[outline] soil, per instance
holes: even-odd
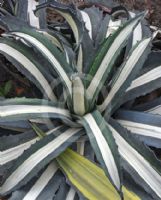
[[[141,10],[139,11],[145,10],[149,10],[149,16],[148,18],[151,25],[156,26],[161,28],[161,0],[114,0],[117,2],[125,6],[127,9],[132,10]]]

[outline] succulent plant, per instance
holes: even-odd
[[[152,37],[148,28],[143,20],[145,13],[138,14],[130,13],[121,7],[112,8],[110,14],[106,14],[98,8],[92,7],[81,10],[72,5],[65,5],[55,1],[51,0],[38,5],[34,13],[39,17],[34,19],[39,21],[45,8],[50,7],[63,16],[65,22],[54,24],[48,24],[45,19],[41,27],[25,18],[21,17],[14,12],[15,8],[20,8],[19,14],[30,3],[35,1],[26,1],[23,5],[21,1],[7,1],[13,3],[12,15],[2,9],[0,24],[6,31],[0,39],[0,53],[16,66],[18,70],[30,80],[41,92],[36,99],[22,98],[4,99],[0,101],[0,165],[1,181],[0,192],[1,196],[12,194],[9,200],[32,199],[92,199],[110,200],[119,199],[153,199],[157,200],[161,199],[161,163],[149,146],[160,148],[160,99],[141,105],[136,103],[136,99],[141,96],[147,94],[160,87],[160,61],[152,45]]]

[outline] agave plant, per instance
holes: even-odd
[[[28,20],[20,19],[15,13],[11,15],[3,10],[0,23],[7,31],[0,39],[0,52],[23,74],[36,85],[42,93],[37,99],[20,98],[4,99],[0,101],[0,167],[1,181],[0,192],[1,196],[12,194],[9,200],[30,199],[103,199],[115,200],[124,199],[142,199],[157,200],[161,199],[161,163],[147,145],[160,148],[160,99],[156,99],[154,103],[146,103],[146,105],[136,105],[135,99],[160,87],[160,60],[151,61],[153,56],[158,57],[152,49],[152,39],[149,35],[148,29],[143,22],[144,13],[136,15],[128,12],[128,18],[117,18],[118,8],[109,15],[106,15],[96,7],[80,10],[72,5],[65,5],[52,0],[37,6],[35,14],[39,14],[45,8],[50,7],[63,16],[67,23],[55,26],[51,29],[38,29],[29,25]],[[81,156],[74,152],[78,152]]]

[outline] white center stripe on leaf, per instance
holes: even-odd
[[[88,124],[96,140],[102,155],[104,161],[109,173],[111,178],[113,181],[115,185],[119,190],[120,187],[120,180],[118,171],[114,158],[106,140],[105,139],[102,133],[97,124],[93,118],[94,117],[90,114],[88,114],[84,117]]]
[[[124,83],[136,65],[136,64],[140,58],[140,57],[143,53],[149,44],[149,43],[151,40],[151,38],[147,38],[149,39],[146,39],[142,42],[139,45],[133,52],[120,74],[118,78],[114,84],[113,83],[112,88],[107,97],[101,106],[99,106],[99,108],[101,112],[109,105],[112,100],[114,96],[118,91],[120,88]]]
[[[161,178],[160,174],[158,174],[150,164],[146,161],[142,155],[141,155],[133,148],[110,126],[110,128],[112,132],[118,146],[118,151],[119,149],[120,154],[133,168],[140,176],[152,189],[161,199],[161,191],[160,187],[161,183]]]
[[[102,61],[102,62],[99,67],[99,68],[96,73],[88,88],[87,89],[87,94],[92,97],[97,89],[98,85],[99,85],[102,78],[109,65],[113,58],[113,56],[119,48],[121,44],[125,41],[131,32],[131,31],[136,24],[137,24],[138,20],[136,20],[131,23],[131,24],[124,28],[125,29],[121,31],[118,37],[116,37],[116,38],[109,49],[106,55]]]
[[[141,123],[131,122],[133,121],[121,120],[116,120],[121,124],[131,132],[132,132],[139,135],[151,137],[161,139],[161,127],[158,127],[154,126]]]
[[[142,26],[140,22],[134,30],[133,35],[133,39],[132,46],[136,45],[138,41],[141,41],[142,39]],[[129,12],[130,16],[134,18],[136,15],[135,13],[131,12]]]
[[[106,39],[108,37],[113,33],[115,32],[113,31],[116,31],[121,25],[122,24],[121,20],[118,20],[114,21],[111,19],[110,19],[107,31],[106,35]]]
[[[154,69],[142,75],[133,81],[131,85],[127,90],[127,92],[138,87],[146,84],[150,82],[159,78],[161,78],[161,72],[160,74],[161,70],[161,66],[159,66]]]
[[[8,149],[4,151],[0,151],[0,165],[2,165],[15,159],[18,157],[33,144],[34,144],[39,140],[41,139],[39,137],[35,137],[35,138],[25,143],[19,145],[15,147]],[[58,129],[59,127],[60,129],[60,126],[47,132],[44,134],[48,135],[52,133]]]
[[[159,105],[157,106],[145,111],[147,113],[156,114],[161,115],[161,105]]]
[[[92,39],[92,26],[91,21],[89,16],[86,12],[82,11],[80,11],[84,22],[85,22],[85,25],[86,29],[90,32],[88,32],[91,39]]]
[[[26,57],[21,53],[15,49],[6,44],[0,43],[0,51],[1,51],[5,53],[13,58],[17,58],[15,59],[23,66],[24,66],[27,71],[34,76],[34,77],[39,83],[50,100],[54,100],[55,102],[56,98],[55,95],[53,93],[52,89],[49,84],[45,78],[35,65]]]
[[[67,77],[67,73],[64,70],[61,65],[51,52],[40,42],[35,38],[27,34],[19,32],[14,32],[12,33],[18,36],[23,38],[31,43],[39,49],[42,53],[42,54],[48,58],[50,62],[55,68],[55,69],[62,78],[64,81],[71,95],[72,92],[71,91],[71,82],[68,76]]]
[[[83,64],[83,54],[82,45],[80,45],[78,55],[77,64],[77,68],[78,72],[82,73],[80,72],[82,72]]]
[[[40,162],[57,149],[69,139],[76,134],[77,134],[80,129],[71,128],[69,129],[59,136],[52,141],[47,144],[40,149],[38,150],[34,153],[21,164],[7,179],[4,183],[0,188],[0,193],[2,194],[10,190],[14,187],[28,175]]]
[[[44,172],[40,177],[29,191],[25,196],[23,199],[24,200],[36,200],[36,199],[43,190],[54,175],[57,171],[58,170],[58,166],[56,162],[52,162],[47,168]]]
[[[62,12],[58,10],[56,10],[59,14],[63,16],[70,26],[74,34],[76,41],[77,45],[79,42],[79,32],[77,26],[77,25],[73,19],[72,16],[71,16],[68,14],[64,12]]]
[[[34,0],[28,0],[28,16],[30,25],[37,28],[40,28],[39,19],[39,18],[35,16],[34,11],[36,8],[36,7],[39,3]]]
[[[67,117],[70,117],[69,111],[64,109],[57,108],[52,106],[38,105],[9,105],[7,106],[0,106],[0,117],[6,117],[15,115],[28,114],[33,113],[38,114],[49,113],[49,114],[53,113],[63,115]]]
[[[76,191],[72,188],[71,187],[67,195],[66,200],[74,200],[76,192],[74,192]]]

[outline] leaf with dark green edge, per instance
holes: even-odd
[[[61,184],[65,182],[65,178],[58,168],[58,166],[56,162],[54,161],[52,161],[44,171],[32,180],[26,185],[18,190],[12,193],[12,195],[9,200],[25,200],[30,199],[35,200],[39,199],[40,200],[48,199],[52,199],[60,189],[58,188],[62,185]]]
[[[111,87],[111,88],[107,96],[104,100],[103,103],[97,108],[102,112],[106,110],[107,114],[108,113],[112,112],[119,107],[121,97],[124,98],[124,94],[126,90],[139,72],[139,71],[142,67],[150,51],[150,50],[149,46],[151,42],[151,38],[149,38],[144,40],[143,40],[137,44],[130,54],[129,56],[122,65],[112,80]]]
[[[0,161],[0,165],[5,165],[3,164],[12,163],[10,162],[16,159],[23,154],[24,151],[28,149],[34,144],[38,141],[44,138],[37,137],[33,131],[28,131],[18,135],[15,134],[13,137],[13,135],[1,137],[2,143],[1,141],[0,144],[2,144],[2,146],[0,150],[1,159]],[[60,126],[55,128],[55,127],[50,130],[47,131],[47,128],[43,127],[41,128],[43,128],[42,130],[47,134],[45,135],[49,135],[51,134],[55,131],[61,128],[63,128],[63,126]],[[13,141],[13,143],[12,143],[8,140],[12,139]],[[27,134],[32,134],[28,136]],[[4,145],[2,142],[5,142]]]
[[[130,86],[130,87],[127,88],[126,93],[122,102],[123,103],[130,100],[137,98],[137,97],[145,95],[159,88],[160,88],[161,78],[160,74],[161,66],[160,64],[160,66],[156,67],[153,69],[140,76],[133,80]]]
[[[91,64],[93,60],[93,58],[98,52],[102,42],[103,42],[106,35],[107,26],[108,18],[103,16],[103,12],[98,9],[99,8],[91,7],[93,8],[83,9],[85,10],[80,10],[80,13],[85,24],[85,29],[86,31],[83,36],[81,44],[79,48],[77,63],[78,70],[81,72],[82,70],[85,74],[86,73],[89,71],[89,67]],[[88,30],[88,34],[87,36],[87,32]],[[89,46],[88,47],[88,48],[85,47]]]
[[[46,168],[35,177],[26,185],[22,187],[18,190],[13,192],[9,200],[25,200],[30,199],[35,200],[39,199],[40,200],[48,199],[52,199],[56,194],[62,182],[65,182],[65,178],[64,176],[58,168],[57,163],[54,161],[52,161]]]
[[[143,17],[142,13],[135,18],[129,21],[122,27],[117,30],[110,38],[106,39],[99,53],[94,60],[89,72],[88,75],[86,82],[87,94],[90,101],[95,102],[96,99],[105,82],[109,76],[110,72],[114,66],[113,66],[116,60],[121,52],[127,41],[132,31]],[[87,80],[90,78],[92,80]]]
[[[76,54],[72,48],[72,46],[68,41],[61,33],[54,30],[50,31],[49,29],[46,33],[46,31],[38,31],[41,33],[51,41],[49,42],[52,42],[55,46],[59,48],[59,50],[61,50],[62,54],[63,52],[66,58],[66,61],[71,68],[72,66],[73,72],[75,69],[75,59],[76,55],[74,54]],[[56,75],[55,69],[54,72],[52,67],[51,72],[54,76],[54,77],[58,77]]]
[[[6,38],[4,39],[1,38],[0,43],[0,50],[1,54],[2,54],[15,65],[18,69],[19,70],[31,80],[43,93],[44,94],[50,99],[55,101],[56,100],[56,96],[54,94],[52,89],[50,85],[50,81],[52,81],[50,74],[49,75],[41,65],[36,56],[30,47],[28,47],[20,41],[15,40]]]
[[[149,200],[154,200],[156,199],[152,198],[152,196],[142,189],[132,178],[130,174],[130,172],[129,174],[126,170],[126,173],[124,169],[123,171],[123,182],[125,187],[129,189],[129,190],[134,192],[135,194],[139,196],[141,200],[146,200],[144,199]]]
[[[78,56],[77,67],[78,71],[83,72],[81,71],[86,72],[89,64],[92,58],[93,53],[92,53],[91,49],[93,49],[93,43],[89,36],[88,31],[85,26],[81,13],[73,4],[67,5],[62,4],[59,2],[52,0],[48,2],[41,5],[37,6],[37,12],[43,8],[46,7],[51,7],[61,15],[64,17],[64,18],[68,23],[74,34],[77,46],[76,49],[78,49]],[[86,48],[87,46],[88,44],[88,48]]]
[[[146,146],[141,142],[133,135],[127,133],[129,132],[118,123],[114,120],[111,119],[109,123],[111,124],[110,128],[117,143],[119,152],[122,158],[122,164],[124,169],[129,172],[137,184],[141,187],[156,200],[160,200],[161,196],[161,192],[160,188],[161,182],[161,163],[156,157],[154,153]]]
[[[74,34],[77,45],[78,45],[84,32],[84,26],[81,18],[76,8],[73,4],[67,5],[61,3],[54,0],[50,0],[50,1],[37,6],[37,8],[35,12],[36,13],[43,8],[51,7],[52,8],[56,11],[61,15],[63,16],[66,21],[67,21],[71,28]]]
[[[61,103],[51,101],[44,99],[31,98],[21,97],[16,97],[14,98],[8,98],[0,100],[0,106],[9,105],[39,105],[54,106],[59,104],[60,107],[63,107],[63,103],[59,102]]]
[[[133,31],[133,32],[129,40],[128,39],[128,43],[126,49],[126,56],[127,56],[132,48],[139,42],[143,39],[148,37],[152,37],[152,34],[148,25],[147,24],[147,23],[146,19],[143,19],[137,26]],[[132,18],[134,18],[137,14],[138,13],[134,11],[130,12],[132,11],[127,12],[129,13],[129,17]]]
[[[100,113],[99,111],[94,111],[93,113],[85,115],[82,120],[81,122],[83,125],[89,138],[91,145],[92,146],[97,158],[105,172],[107,176],[111,181],[117,190],[120,191],[121,189],[121,179],[120,162],[120,158],[118,152],[117,146],[110,130],[104,119]]]
[[[51,40],[50,40],[42,34],[36,31],[34,31],[25,29],[18,32],[12,32],[12,34],[24,39],[33,45],[49,62],[53,67],[57,74],[61,79],[63,85],[65,86],[68,93],[71,97],[71,84],[70,77],[73,72],[73,70],[68,64],[64,56],[51,42]]]
[[[126,7],[119,5],[115,5],[117,6],[112,7],[110,14],[111,18],[109,22],[107,31],[106,35],[106,39],[108,37],[121,27],[124,23],[130,19],[128,9],[127,11]],[[129,44],[129,40],[130,40],[129,38],[128,42]]]
[[[38,140],[38,137],[34,130],[33,130],[30,128],[31,129],[24,132],[20,133],[22,134],[17,134],[5,136],[0,137],[1,138],[0,141],[0,151],[2,152],[8,149],[10,149],[14,147],[19,146],[19,145],[32,140],[33,139],[37,138]],[[43,126],[43,128],[41,125],[41,129],[44,131],[47,131],[47,127]]]
[[[161,121],[161,116],[147,113],[133,111],[123,110],[119,110],[115,115],[115,117],[120,124],[129,131],[129,134],[137,136],[137,138],[146,144],[153,147],[160,148],[161,148],[161,125],[160,127]]]
[[[119,195],[115,189],[105,175],[104,171],[99,167],[95,164],[85,158],[77,153],[69,149],[68,149],[60,155],[57,159],[58,162],[71,184],[86,198],[84,199],[95,200],[102,199],[113,200],[111,199],[119,200],[121,199]],[[132,200],[139,200],[140,198],[126,189],[127,188],[123,187],[124,199],[127,200],[131,199]]]
[[[71,119],[71,116],[68,110],[64,109],[64,106],[60,106],[62,105],[58,103],[56,104],[54,104],[48,101],[39,100],[33,101],[33,105],[32,103],[32,99],[29,99],[27,102],[27,98],[23,103],[23,99],[22,98],[21,103],[17,103],[12,100],[0,101],[0,122],[6,122],[23,120],[40,119],[50,119],[48,118],[55,119],[60,119],[69,124],[72,126],[77,126],[78,124]]]
[[[42,66],[43,64],[46,67],[44,71],[45,74],[48,70],[48,75],[49,77],[52,76],[52,79],[54,83],[54,79],[58,78],[58,76],[57,72],[53,66],[53,62],[50,62],[48,57],[47,56],[43,56],[46,54],[42,53],[42,49],[40,52],[38,48],[34,45],[29,41],[28,41],[24,38],[14,34],[12,31],[11,33],[3,35],[5,36],[12,37],[15,39],[18,39],[23,42],[26,42],[26,45],[30,46],[32,48],[36,55],[35,54],[35,59],[38,59]],[[54,36],[49,35],[47,32],[43,31],[31,30],[30,28],[28,29],[24,29],[27,30],[30,32],[32,31],[38,34],[40,34],[40,36],[44,36],[42,37],[46,38],[42,40],[45,42],[45,39],[49,42],[54,51],[54,47],[55,49],[61,58],[65,59],[65,52],[62,51],[63,50],[62,48],[61,52],[56,48],[59,47],[60,49],[60,45],[58,43],[58,41],[56,41],[53,42]],[[69,67],[66,66],[67,70]],[[21,31],[23,30],[21,27]],[[70,74],[69,72],[70,70],[67,72]],[[66,62],[63,63],[67,64]],[[55,42],[55,46],[54,43],[54,42]],[[59,46],[57,46],[58,44]],[[62,42],[63,44],[63,41]],[[62,65],[63,67],[63,64]]]
[[[35,105],[10,105],[6,106],[1,106],[0,109],[0,122],[4,122],[9,121],[7,122],[23,120],[44,119],[57,119],[61,120],[66,124],[70,125],[72,127],[80,127],[79,123],[73,121],[70,114],[67,110],[60,108],[51,106]]]
[[[9,194],[10,192],[15,190],[19,188],[24,185],[30,180],[44,167],[51,161],[61,153],[74,142],[78,139],[79,139],[82,134],[84,134],[84,130],[71,128],[65,127],[67,128],[62,128],[58,129],[49,135],[42,139],[43,140],[38,141],[27,150],[19,157],[12,163],[12,167],[9,168],[5,173],[5,177],[3,177],[2,184],[0,188],[0,194],[3,195]],[[6,167],[2,164],[1,169],[5,171]]]

